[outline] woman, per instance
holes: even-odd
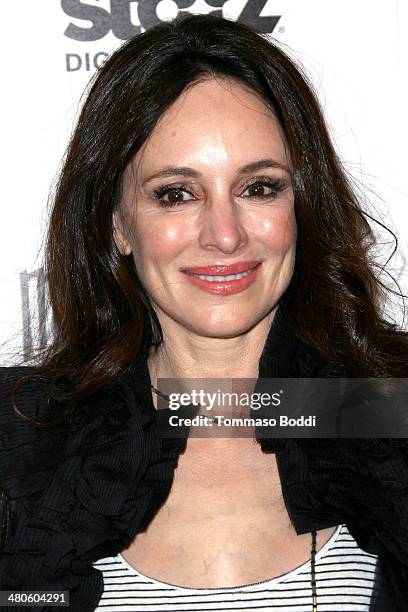
[[[34,368],[4,368],[2,374],[0,481],[3,504],[1,583],[2,589],[68,591],[72,611],[187,609],[405,610],[408,585],[408,448],[405,440],[331,440],[236,438],[169,438],[160,436],[157,388],[160,378],[177,378],[372,377],[405,377],[408,338],[380,314],[386,288],[377,277],[369,253],[374,237],[333,150],[319,106],[305,77],[276,46],[244,25],[212,16],[192,16],[157,26],[121,46],[96,75],[69,146],[50,219],[45,263],[56,336]]]

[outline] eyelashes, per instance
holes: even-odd
[[[269,177],[260,177],[244,186],[243,193],[252,189],[252,194],[248,196],[239,195],[239,197],[246,199],[266,200],[276,198],[280,192],[286,189],[289,185],[291,181],[284,179],[272,179]],[[154,198],[159,201],[160,205],[165,208],[170,208],[180,206],[190,201],[194,196],[191,191],[183,184],[163,185],[153,191]],[[175,200],[164,199],[166,196],[180,198]],[[183,194],[188,194],[192,198],[183,199]],[[256,189],[254,194],[254,187]]]

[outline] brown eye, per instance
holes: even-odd
[[[265,185],[260,183],[252,185],[248,188],[249,195],[254,196],[260,196],[265,195]]]
[[[183,198],[183,194],[182,190],[178,189],[174,189],[172,190],[167,192],[167,201],[171,203],[176,203],[184,201]]]
[[[193,196],[190,192],[183,188],[179,187],[170,187],[164,186],[154,191],[154,196],[160,203],[164,207],[178,206],[178,204],[182,204],[190,200],[191,198],[183,196],[186,195]]]
[[[272,182],[268,181],[258,181],[251,184],[247,186],[243,193],[249,194],[242,197],[266,199],[276,197],[280,191],[281,191],[285,188],[285,184],[280,180]]]

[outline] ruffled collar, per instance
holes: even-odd
[[[50,438],[43,432],[37,435],[31,461],[40,467],[35,481],[27,477],[27,466],[17,467],[11,453],[8,469],[16,475],[10,487],[13,498],[20,499],[25,508],[24,516],[0,564],[4,589],[70,590],[71,609],[85,612],[95,610],[103,589],[102,573],[91,565],[96,560],[120,553],[148,523],[170,491],[179,454],[185,449],[186,440],[177,439],[162,441],[158,433],[157,416],[152,400],[146,354],[142,353],[132,366],[116,381],[79,405],[69,421]],[[258,440],[264,453],[273,450],[276,455],[286,507],[297,534],[345,523],[361,547],[375,554],[383,554],[393,568],[391,579],[396,589],[408,584],[408,448],[405,440],[319,440],[307,439]],[[259,362],[259,377],[264,378],[276,376],[324,377],[335,373],[333,367],[314,350],[296,337],[282,313],[278,309]],[[52,466],[49,461],[50,452],[56,459]],[[7,469],[7,454],[2,467]]]
[[[299,438],[273,439],[256,437],[263,452],[274,452],[276,456],[285,504],[292,523],[298,534],[346,523],[359,544],[374,555],[388,548],[401,563],[408,564],[408,445],[406,440],[374,439],[327,439]],[[309,378],[324,378],[346,375],[340,367],[330,362],[317,351],[297,336],[283,309],[278,308],[259,361],[259,378]],[[153,404],[150,387],[151,382],[145,354],[134,364],[133,369],[125,377],[126,382],[139,397],[138,408],[142,407],[144,418],[157,420],[157,413],[167,419],[166,410],[156,411]],[[162,451],[173,451],[173,458],[185,449],[186,440],[162,438]],[[399,517],[395,524],[389,521],[389,516]]]

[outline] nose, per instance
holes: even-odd
[[[219,194],[208,198],[203,208],[199,239],[200,246],[205,249],[221,251],[230,254],[244,246],[248,241],[248,236],[243,225],[240,211],[233,199],[224,195]]]

